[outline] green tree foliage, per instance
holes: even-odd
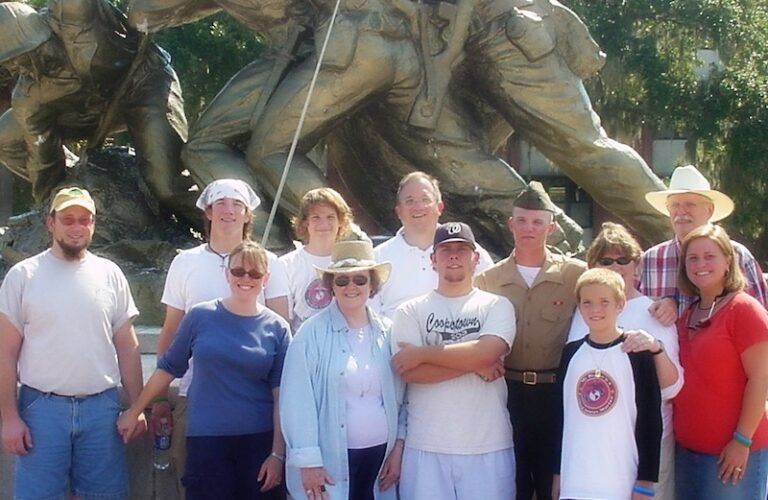
[[[581,15],[608,56],[608,63],[599,76],[588,83],[589,91],[608,128],[612,130],[632,131],[644,127],[673,131],[689,139],[691,160],[707,173],[717,187],[730,194],[736,201],[737,211],[725,222],[731,234],[748,245],[764,263],[768,256],[768,98],[768,3],[764,0],[612,0],[606,1],[574,0],[568,4]],[[723,64],[703,69],[697,49],[715,49]],[[700,78],[697,71],[709,71],[709,78]]]
[[[163,31],[154,36],[154,40],[172,55],[174,67],[178,74],[181,82],[187,116],[191,124],[197,118],[205,106],[237,71],[256,58],[261,52],[263,45],[258,36],[240,25],[224,13],[220,13],[195,23]]]

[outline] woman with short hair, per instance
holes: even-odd
[[[298,331],[287,353],[282,385],[284,397],[281,402],[280,414],[287,447],[287,483],[289,491],[295,499],[367,500],[396,498],[395,484],[399,478],[405,428],[399,426],[401,386],[391,367],[390,326],[388,319],[378,317],[368,306],[369,299],[389,277],[390,263],[375,263],[371,242],[345,241],[334,245],[331,263],[317,273],[335,297],[329,307],[307,320]]]

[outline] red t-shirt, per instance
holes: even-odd
[[[740,355],[756,343],[768,341],[768,313],[754,298],[741,291],[711,317],[709,325],[698,329],[689,338],[688,320],[695,303],[677,320],[680,348],[680,359],[684,372],[685,381],[681,391],[674,400],[673,422],[676,440],[683,446],[697,452],[718,455],[730,440],[739,420],[747,378],[743,368]],[[752,438],[752,450],[768,447],[768,419],[765,412]]]

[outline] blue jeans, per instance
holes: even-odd
[[[718,478],[718,456],[695,452],[679,445],[676,449],[675,477],[676,485],[676,500],[766,500],[766,482],[768,478],[768,448],[750,452],[744,477],[735,485],[729,482],[725,484]]]
[[[16,460],[15,483],[15,498],[19,500],[68,499],[70,494],[89,500],[116,500],[128,498],[128,478],[126,449],[116,429],[116,423],[120,410],[118,391],[114,388],[84,398],[61,396],[42,392],[23,385],[19,394],[19,410],[21,418],[29,428],[33,444],[27,455],[19,455]]]
[[[228,436],[190,436],[186,438],[187,450],[185,473],[182,482],[185,488],[186,500],[281,500],[285,498],[284,487],[280,485],[266,492],[260,492],[262,484],[257,480],[260,467],[271,453],[273,433],[269,432]]]
[[[386,451],[386,443],[380,445],[368,448],[358,449],[348,449],[348,459],[350,482],[349,498],[353,500],[374,500],[374,490],[378,475],[384,460]]]

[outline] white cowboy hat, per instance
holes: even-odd
[[[691,193],[701,195],[711,200],[715,208],[709,222],[720,221],[732,213],[734,209],[734,202],[730,197],[716,190],[712,190],[709,182],[693,165],[681,166],[674,170],[667,190],[646,193],[645,198],[651,206],[664,215],[670,216],[666,205],[668,195]]]
[[[326,268],[314,266],[320,278],[325,273],[337,274],[358,272],[363,271],[369,271],[377,274],[380,284],[384,283],[388,280],[391,270],[391,265],[389,262],[377,263],[375,260],[372,243],[368,241],[341,241],[336,243],[333,248],[331,257],[332,261],[330,265]]]

